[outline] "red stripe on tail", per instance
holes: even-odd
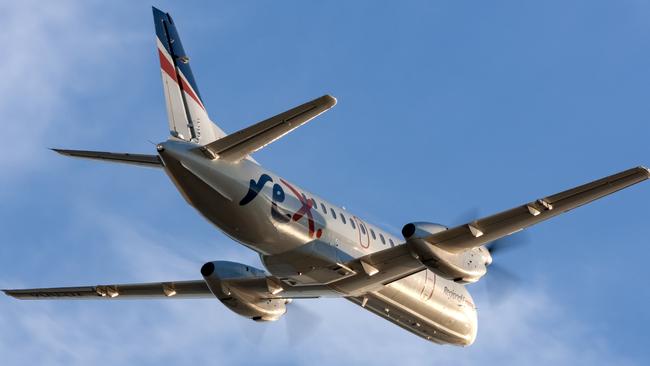
[[[171,64],[167,58],[159,48],[158,50],[159,57],[162,70],[174,80],[178,83],[178,79],[180,79],[181,84],[181,88],[194,100],[195,100],[200,107],[205,110],[205,108],[202,103],[189,84],[185,80],[182,76],[179,78],[176,72],[175,66]]]
[[[165,56],[159,48],[158,51],[160,62],[161,67],[164,72],[170,76],[173,80],[177,80],[176,71],[175,73],[175,68],[169,61]]]

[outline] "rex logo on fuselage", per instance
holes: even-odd
[[[301,206],[297,211],[292,214],[283,214],[277,204],[285,201],[285,194],[284,190],[280,184],[274,183],[272,189],[272,193],[271,216],[277,221],[283,223],[287,223],[292,220],[297,222],[305,216],[308,221],[309,236],[320,238],[322,234],[322,229],[315,230],[315,223],[313,217],[312,208],[315,201],[307,199],[305,195],[300,192],[283,179],[280,179],[281,183],[288,187],[300,202]],[[257,197],[267,183],[273,183],[273,178],[266,174],[262,174],[258,180],[251,179],[249,183],[249,190],[239,203],[240,206],[245,206]]]

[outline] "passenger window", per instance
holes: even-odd
[[[352,218],[351,217],[350,221],[352,228],[356,230],[356,226],[354,221],[356,221]]]
[[[385,245],[386,243],[384,236],[380,233],[379,235],[382,243],[383,244]]]
[[[324,213],[327,214],[327,210],[324,204],[322,203],[321,202],[321,207]]]
[[[374,230],[372,229],[370,229],[371,235],[374,241],[375,239],[376,241],[376,236]]]
[[[345,216],[341,213],[341,215],[340,215],[342,220],[344,224],[347,224]]]
[[[359,226],[363,235],[366,235],[366,230],[364,225],[363,224],[359,224]]]
[[[316,199],[311,199],[312,204],[312,208],[315,210],[319,209],[318,208],[318,205],[316,201],[314,200]]]
[[[334,219],[338,218],[337,217],[336,213],[335,213],[334,209],[330,209],[331,214]]]
[[[389,238],[389,242],[392,248],[393,246],[394,248],[394,243],[392,239]]]

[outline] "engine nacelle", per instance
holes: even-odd
[[[263,278],[267,275],[265,271],[244,264],[226,261],[216,261],[206,263],[201,267],[201,272],[208,287],[215,296],[228,308],[238,314],[256,321],[274,321],[279,319],[286,311],[286,304],[288,301],[284,299],[263,299],[264,293],[253,288],[247,288],[237,285],[237,280],[249,278]]]
[[[435,273],[447,279],[462,283],[472,283],[478,281],[487,271],[487,267],[492,261],[489,251],[482,247],[470,249],[459,253],[452,253],[443,249],[427,241],[428,237],[436,233],[447,230],[449,228],[439,224],[421,222],[406,224],[401,231],[411,252],[422,264]]]

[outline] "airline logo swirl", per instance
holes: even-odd
[[[322,235],[322,229],[315,230],[315,223],[312,210],[315,201],[307,199],[305,195],[301,193],[295,188],[283,179],[279,181],[290,190],[300,202],[301,206],[296,212],[290,213],[284,213],[278,204],[285,201],[285,192],[280,184],[274,183],[273,178],[266,174],[262,174],[258,180],[251,179],[249,185],[249,189],[246,195],[239,201],[240,206],[245,206],[257,197],[267,183],[273,183],[271,201],[271,215],[277,222],[286,223],[293,221],[298,222],[305,216],[307,220],[309,236],[320,238]]]

